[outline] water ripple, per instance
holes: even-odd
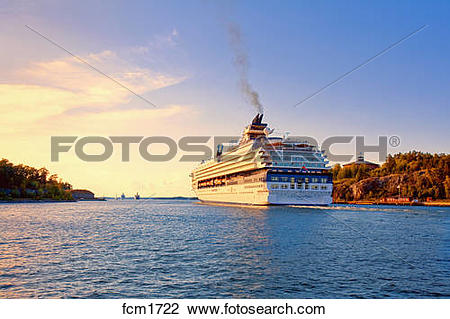
[[[0,204],[0,298],[276,298],[448,298],[450,294],[450,209],[423,207],[359,207],[353,206],[256,208],[200,205],[191,201],[126,200],[120,201],[43,204]]]

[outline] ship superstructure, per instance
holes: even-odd
[[[326,205],[331,203],[332,184],[331,169],[325,156],[318,148],[308,142],[285,137],[269,137],[272,132],[262,120],[263,114],[257,114],[250,125],[246,127],[238,144],[224,150],[222,145],[218,146],[215,158],[203,163],[192,171],[192,187],[197,196],[201,201],[257,205],[284,204],[309,205]]]

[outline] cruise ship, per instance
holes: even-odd
[[[195,168],[190,175],[192,179],[192,188],[199,200],[206,202],[227,203],[255,205],[329,205],[332,201],[332,180],[331,169],[328,165],[328,161],[322,151],[310,143],[292,138],[284,137],[270,137],[272,132],[262,120],[263,114],[257,114],[250,125],[245,128],[241,138],[236,145],[232,145],[225,149],[223,145],[218,145],[216,156]]]

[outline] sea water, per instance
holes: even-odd
[[[0,204],[0,298],[7,298],[427,298],[450,297],[450,208],[432,207],[361,206],[299,207],[276,206],[272,207],[217,206],[207,205],[191,200],[110,200],[102,202]]]

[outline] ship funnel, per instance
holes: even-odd
[[[252,124],[258,124],[259,116],[259,112],[254,118],[252,121]]]
[[[262,123],[263,114],[257,113],[257,114],[253,120],[252,119],[252,124],[259,125]]]

